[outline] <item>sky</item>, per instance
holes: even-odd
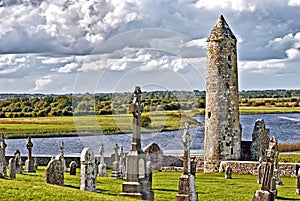
[[[223,15],[237,39],[239,83],[239,90],[288,89],[299,89],[300,85],[300,23],[300,0],[208,0],[105,0],[0,0],[0,93],[69,93],[133,91],[136,85],[140,85],[143,91],[158,90],[205,90],[206,50],[206,40],[221,14]]]

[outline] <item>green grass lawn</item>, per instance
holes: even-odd
[[[120,114],[118,115],[104,115],[78,116],[72,117],[68,116],[62,117],[49,117],[27,118],[0,118],[0,132],[4,134],[6,138],[34,136],[37,137],[62,136],[79,135],[87,134],[85,135],[109,134],[128,133],[132,132],[132,114]],[[151,118],[151,123],[149,127],[143,128],[140,130],[143,132],[157,132],[164,130],[174,130],[183,128],[184,122],[189,122],[191,127],[201,125],[196,120],[182,112],[178,111],[173,111],[169,112],[155,112],[145,113]]]
[[[129,201],[134,199],[118,196],[122,189],[123,180],[118,180],[110,179],[110,177],[98,177],[96,188],[102,192],[100,193],[96,193],[79,190],[80,184],[80,170],[77,168],[77,176],[72,176],[65,172],[65,186],[59,186],[47,184],[45,182],[45,167],[39,167],[38,173],[30,173],[18,174],[16,179],[0,179],[0,200],[87,200],[116,201]],[[261,185],[256,183],[256,176],[251,175],[233,174],[233,179],[224,179],[224,173],[212,173],[208,174],[200,173],[196,173],[196,190],[198,193],[199,200],[210,201],[216,201],[220,200],[225,201],[236,201],[251,200],[256,190],[260,189]],[[175,200],[178,190],[178,182],[181,172],[153,172],[153,188],[155,199],[157,201],[166,201]],[[285,186],[278,186],[278,195],[277,200],[300,200],[300,196],[295,194],[296,186],[296,179],[289,177],[282,177],[282,180]]]

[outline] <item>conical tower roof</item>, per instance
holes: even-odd
[[[208,36],[207,42],[211,41],[215,41],[222,40],[226,38],[228,39],[232,39],[236,40],[236,38],[231,30],[228,25],[223,16],[221,15],[216,24],[212,30],[209,37]]]

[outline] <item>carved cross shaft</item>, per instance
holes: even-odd
[[[141,103],[141,90],[139,86],[137,86],[135,87],[134,96],[131,107],[131,111],[133,115],[133,133],[132,146],[132,150],[136,151],[137,150],[141,150],[140,131],[140,124],[141,114],[143,111],[143,106]]]

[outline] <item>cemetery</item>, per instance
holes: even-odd
[[[0,200],[151,200],[166,200],[187,201],[210,200],[244,200],[263,201],[284,200],[300,200],[300,163],[283,163],[279,162],[278,140],[272,134],[265,124],[263,119],[257,119],[253,128],[252,141],[241,141],[242,132],[239,116],[236,39],[222,15],[208,37],[206,102],[204,154],[200,156],[191,154],[190,149],[192,141],[189,122],[182,122],[182,133],[181,142],[183,146],[182,153],[179,157],[164,155],[164,151],[155,140],[146,147],[142,147],[141,138],[141,119],[144,108],[141,98],[142,89],[138,86],[135,87],[130,105],[130,113],[132,117],[131,147],[130,151],[125,153],[122,144],[115,143],[111,157],[106,157],[103,143],[99,141],[99,150],[94,150],[89,147],[83,147],[79,157],[65,157],[65,142],[58,147],[58,155],[51,157],[36,157],[32,155],[35,145],[29,136],[26,143],[27,157],[21,157],[20,151],[16,150],[14,156],[6,156],[5,151],[7,147],[3,134],[0,135]]]

